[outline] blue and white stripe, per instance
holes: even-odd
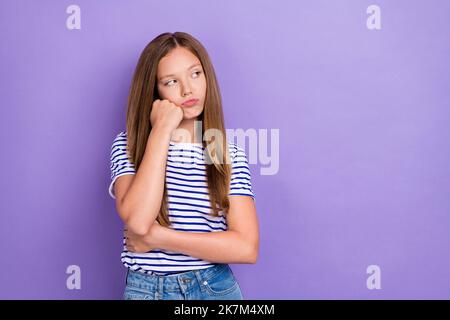
[[[177,143],[170,142],[166,167],[166,184],[168,195],[168,207],[169,219],[174,230],[186,232],[215,232],[227,230],[227,223],[222,211],[217,218],[210,215],[211,207],[207,186],[205,158],[201,144]],[[125,238],[121,259],[124,265],[132,270],[156,274],[167,274],[207,268],[216,265],[214,263],[179,253],[166,250],[152,250],[146,253],[136,253],[130,252],[126,249]],[[255,195],[252,189],[250,171],[245,151],[238,145],[228,142],[232,168],[232,172],[229,195],[243,195],[250,196],[255,200]],[[128,174],[135,174],[135,168],[126,153],[127,132],[120,132],[115,138],[112,145],[110,158],[111,180],[109,187],[109,195],[115,199],[114,188],[114,183],[118,177]]]

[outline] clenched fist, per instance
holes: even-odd
[[[166,129],[172,132],[178,127],[183,118],[184,113],[182,107],[175,104],[166,99],[162,100],[158,99],[153,102],[150,116],[150,120],[152,128],[158,127]]]

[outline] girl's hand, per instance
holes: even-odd
[[[150,120],[152,128],[156,127],[160,127],[164,128],[168,130],[172,133],[179,125],[183,118],[184,112],[182,108],[166,99],[162,100],[157,99],[153,102],[150,116]]]
[[[163,228],[159,223],[155,220],[148,232],[148,233],[143,236],[139,236],[126,228],[124,232],[124,235],[126,239],[126,246],[129,251],[139,253],[145,253],[159,247],[159,243],[160,235]]]

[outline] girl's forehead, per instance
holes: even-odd
[[[190,53],[190,55],[186,54],[170,54],[162,58],[161,59],[158,64],[158,77],[161,78],[174,75],[178,73],[183,73],[187,70],[189,70],[196,66],[201,66],[201,62],[194,54]]]

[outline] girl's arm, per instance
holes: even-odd
[[[130,251],[146,252],[155,248],[158,248],[183,253],[201,259],[215,263],[256,263],[259,249],[259,237],[258,224],[255,205],[253,199],[248,196],[230,196],[230,208],[227,217],[228,231],[198,233],[178,231],[155,224],[147,235],[141,237],[128,233],[127,245]]]
[[[219,232],[196,233],[172,230],[174,229],[166,228],[161,230],[159,242],[163,249],[182,253],[208,261],[216,263],[256,263],[259,249],[259,236],[257,216],[254,202],[252,198],[248,196],[230,196],[230,208],[227,217],[228,230]]]
[[[131,184],[123,197],[119,197],[120,190],[116,191],[118,198],[118,212],[128,229],[139,235],[145,235],[157,217],[160,211],[165,175],[165,166],[168,153],[169,143],[171,135],[170,131],[165,129],[153,128],[150,133],[143,158],[141,164],[134,177]]]
[[[130,186],[125,190],[125,186],[118,187],[116,205],[120,216],[127,228],[137,234],[142,235],[147,234],[157,217],[161,208],[164,189],[165,178],[169,144],[173,131],[176,129],[183,118],[183,109],[168,100],[157,99],[153,102],[150,116],[151,130],[147,142],[143,158]]]
[[[164,237],[161,242],[161,248],[172,251],[179,252],[201,259],[216,263],[255,263],[257,258],[257,252],[254,247],[255,246],[239,232],[230,230],[226,231],[199,233],[186,232],[173,230],[165,227],[165,231]]]

